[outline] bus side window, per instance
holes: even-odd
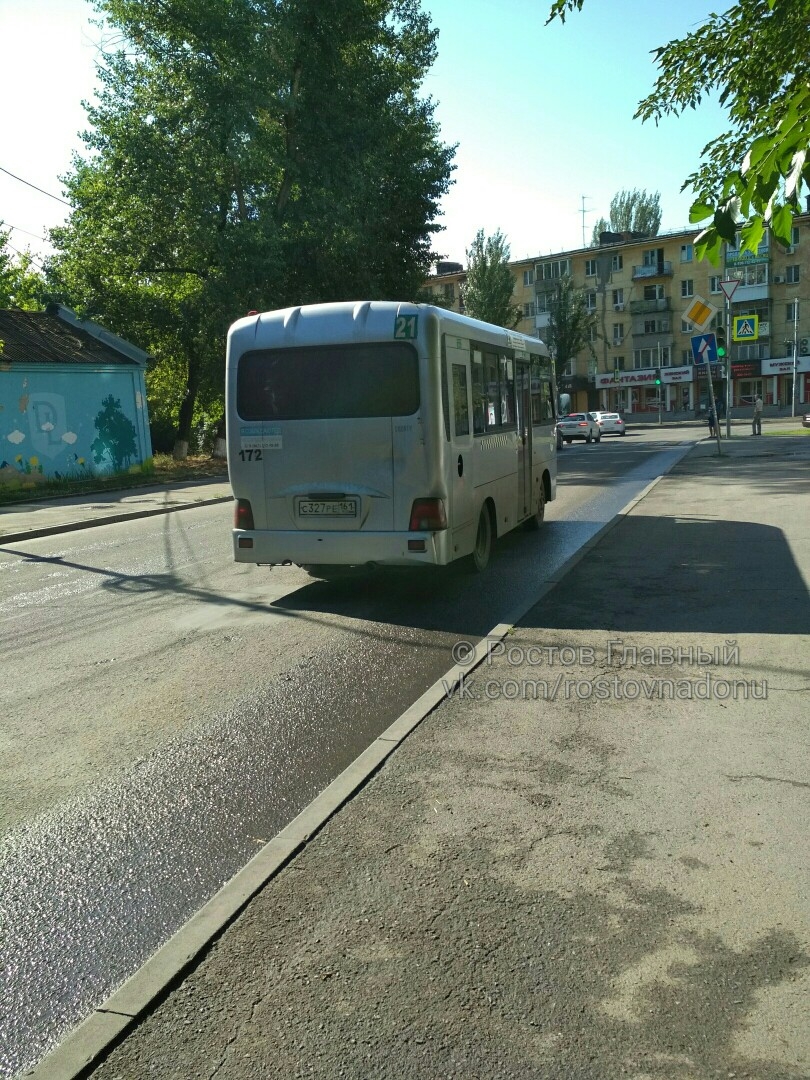
[[[483,356],[480,350],[471,349],[472,391],[473,415],[473,430],[475,434],[482,434],[486,431],[485,416],[485,405]]]
[[[454,416],[454,436],[467,436],[470,432],[470,425],[467,388],[467,374],[465,366],[457,364],[452,364],[453,386]]]
[[[514,359],[502,355],[499,359],[500,375],[500,409],[499,424],[506,426],[516,425],[515,402]]]

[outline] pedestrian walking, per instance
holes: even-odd
[[[752,422],[752,435],[761,435],[761,419],[763,404],[761,396],[757,396],[755,400],[753,417]]]
[[[709,402],[707,419],[709,428],[709,438],[714,437],[715,433],[716,419],[714,407],[712,403]]]

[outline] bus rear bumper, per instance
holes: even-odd
[[[359,566],[368,565],[429,566],[447,564],[448,533],[444,531],[434,533],[422,532],[374,532],[366,533],[344,532],[233,530],[234,557],[236,562],[261,564],[332,565]],[[421,542],[425,550],[413,550],[408,543]]]

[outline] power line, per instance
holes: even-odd
[[[29,236],[31,236],[45,243],[50,243],[47,239],[22,228],[13,225],[5,221],[0,220],[0,229],[7,228],[17,231],[19,231]]]
[[[0,166],[0,171],[8,175],[22,183],[59,202],[66,206],[70,207],[69,203],[59,197],[55,196],[34,184],[17,176],[8,170]]]
[[[32,255],[30,251],[24,252],[17,248],[8,241],[7,246],[21,256],[28,255],[32,263],[44,271],[44,265]]]

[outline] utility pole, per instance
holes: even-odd
[[[730,309],[731,303],[730,296],[726,295],[725,308],[726,346],[727,353],[726,360],[726,401],[725,405],[726,417],[726,438],[730,438],[731,434],[731,413],[732,397],[731,390],[732,386],[731,347],[732,338],[730,320]]]
[[[582,195],[581,198],[582,206],[581,210],[582,220],[582,247],[585,248],[586,246],[585,223],[585,216],[586,212],[585,205],[585,200],[588,196]]]
[[[795,417],[796,413],[797,387],[798,345],[798,339],[797,335],[798,327],[798,297],[794,297],[793,310],[793,373],[792,388],[791,417]]]
[[[739,278],[728,278],[720,281],[720,286],[726,300],[725,321],[726,374],[726,437],[730,439],[731,429],[731,379],[732,375],[731,356],[732,335],[731,330],[731,303],[735,292],[739,285]]]

